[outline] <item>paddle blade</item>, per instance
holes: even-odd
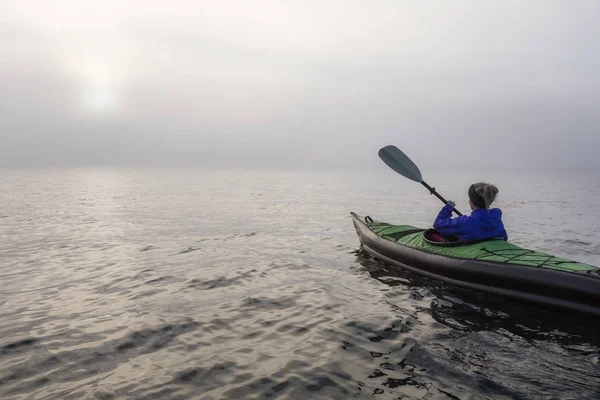
[[[379,150],[378,155],[389,167],[406,178],[419,182],[423,181],[421,173],[418,167],[403,152],[393,145],[389,145]]]

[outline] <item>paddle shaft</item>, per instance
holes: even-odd
[[[429,193],[434,195],[445,204],[446,204],[449,202],[441,196],[435,189],[428,185],[425,181],[421,181],[421,184],[427,188],[427,189],[431,192]],[[462,214],[455,208],[453,208],[453,210],[457,215],[462,216]]]

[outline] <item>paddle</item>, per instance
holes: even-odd
[[[419,169],[409,157],[396,147],[392,145],[388,145],[379,150],[378,155],[389,167],[399,174],[407,178],[420,183],[424,186],[434,195],[444,203],[449,203],[441,195],[436,192],[435,188],[430,187],[425,181],[423,181],[421,173]],[[455,208],[453,210],[458,216],[463,215]]]

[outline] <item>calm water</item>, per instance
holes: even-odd
[[[551,312],[460,289],[398,271],[362,256],[349,214],[351,210],[393,222],[429,225],[441,205],[417,184],[397,176],[383,168],[372,174],[301,173],[252,171],[132,170],[0,171],[0,397],[10,399],[154,399],[354,399],[599,399],[600,393],[600,323]],[[499,184],[508,233],[515,243],[600,265],[600,181],[586,176],[485,175],[486,179]],[[433,174],[425,177],[466,212],[465,188],[477,177],[464,174]]]

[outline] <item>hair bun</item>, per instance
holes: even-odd
[[[499,189],[495,185],[484,182],[479,182],[474,184],[475,190],[477,194],[483,198],[485,202],[486,208],[489,208],[496,198],[498,193],[499,193]]]

